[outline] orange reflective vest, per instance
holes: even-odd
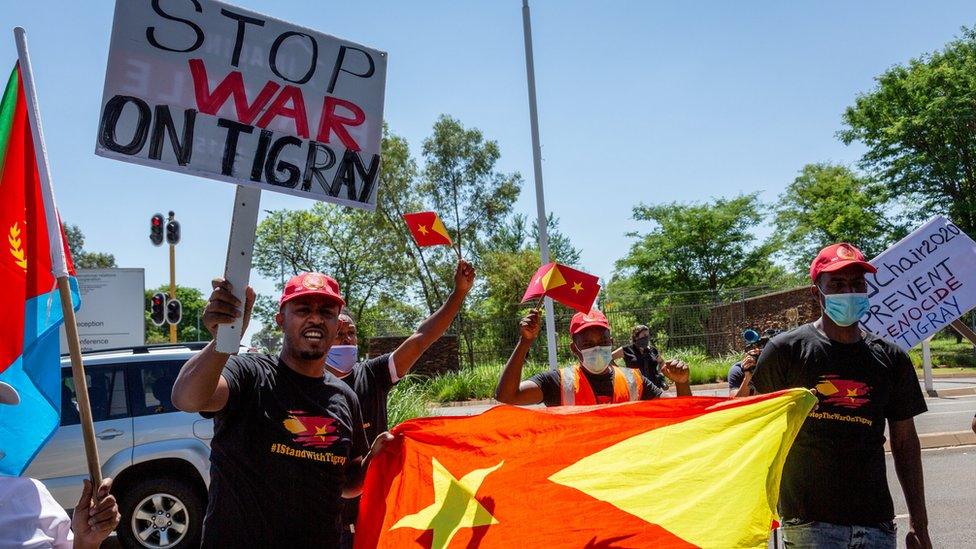
[[[560,383],[561,405],[565,406],[580,405],[596,405],[597,401],[594,392],[580,365],[559,369]],[[613,403],[636,401],[641,399],[643,382],[639,369],[613,366]]]

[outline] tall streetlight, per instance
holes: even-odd
[[[539,132],[531,28],[528,0],[524,0],[522,9],[529,105],[534,165],[534,174],[537,204],[540,255],[542,264],[550,263],[547,229],[547,217],[545,208],[541,159],[541,149]],[[558,369],[555,325],[552,300],[548,296],[544,300],[547,337],[548,360],[550,369],[554,370]]]

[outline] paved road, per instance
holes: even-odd
[[[963,447],[923,450],[923,460],[927,505],[933,546],[939,548],[969,548],[976,547],[976,475],[976,445]],[[899,547],[905,547],[904,535],[907,531],[907,510],[890,454],[887,458],[888,466],[887,474],[893,497],[899,536]]]
[[[926,398],[927,412],[915,418],[916,428],[920,434],[928,433],[962,431],[969,429],[976,411],[976,395],[968,395],[964,396],[940,398]]]

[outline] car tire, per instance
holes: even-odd
[[[206,503],[191,483],[179,478],[160,477],[139,481],[127,489],[118,499],[121,521],[117,529],[119,543],[127,549],[180,549],[199,546]],[[148,533],[144,541],[139,535]]]

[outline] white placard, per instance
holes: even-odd
[[[904,350],[908,350],[920,341],[931,336],[976,306],[976,243],[945,217],[937,216],[870,262],[879,270],[875,275],[867,275],[871,305],[870,310],[861,320],[861,325],[873,333],[895,343]]]
[[[96,155],[271,191],[374,210],[378,186],[387,53],[213,0],[153,1],[143,0],[117,0],[98,128]]]
[[[145,295],[144,268],[112,268],[108,269],[78,269],[76,277],[81,297],[81,306],[76,315],[81,351],[86,352],[109,348],[140,346],[145,344]],[[68,351],[63,325],[60,329],[60,344],[63,353]]]

